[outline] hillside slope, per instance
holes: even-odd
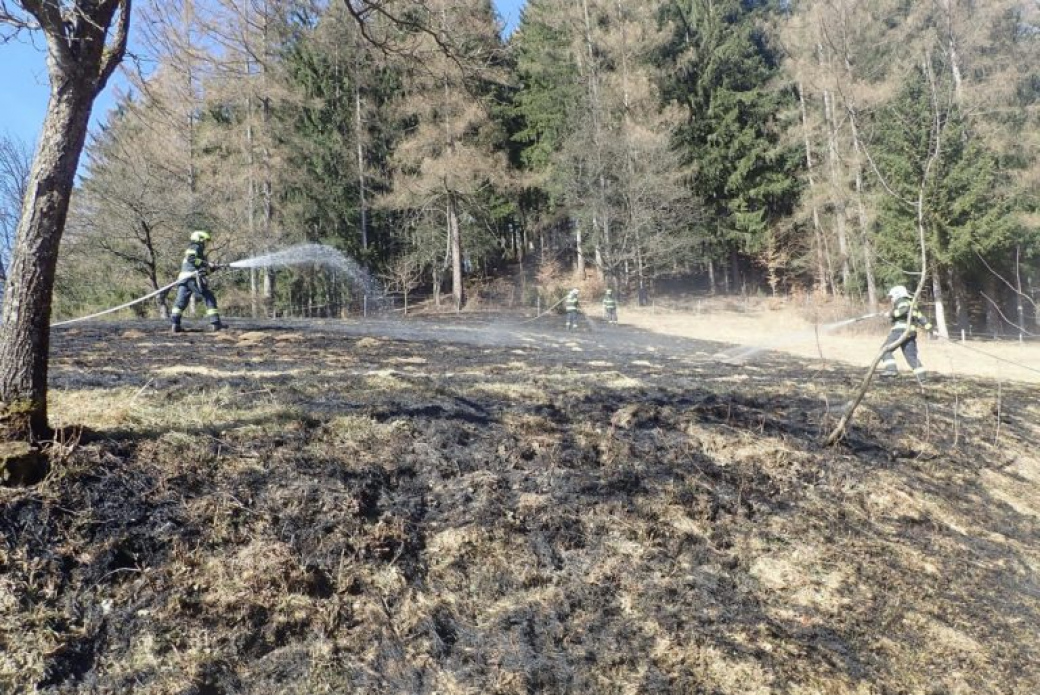
[[[975,694],[1026,695],[1040,691],[1040,467],[1036,387],[965,380],[918,385],[904,380],[871,392],[844,444],[832,450],[819,445],[861,375],[856,370],[773,355],[743,366],[712,361],[720,345],[596,325],[575,336],[544,324],[477,318],[457,321],[260,323],[219,335],[166,336],[159,324],[99,324],[54,333],[54,415],[89,427],[80,440],[58,442],[53,475],[33,489],[0,488],[0,692],[193,694],[272,693],[436,693]]]

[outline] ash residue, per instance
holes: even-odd
[[[500,331],[494,341],[429,343],[397,339],[387,324],[371,337],[329,325],[257,326],[250,340],[189,334],[183,342],[104,325],[57,335],[52,379],[58,389],[127,408],[35,488],[0,490],[0,689],[5,692],[198,694],[355,692],[362,693],[1028,693],[1040,690],[1037,483],[1033,425],[1038,413],[1027,389],[1002,386],[1000,409],[989,408],[990,387],[982,382],[874,391],[841,450],[818,444],[834,419],[832,404],[858,375],[784,360],[741,368],[697,358],[718,346],[676,341],[648,354],[647,337],[633,331],[579,341],[580,353],[549,339],[536,346]],[[111,373],[117,387],[84,372]],[[410,339],[422,325],[402,324]]]

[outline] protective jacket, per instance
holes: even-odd
[[[921,327],[927,331],[932,329],[931,324],[916,307],[911,311],[912,299],[907,296],[896,300],[892,309],[888,314],[892,324],[890,332],[886,340],[886,345],[894,344],[908,332],[907,340],[899,347],[916,377],[920,379],[924,377],[925,369],[919,358],[916,337],[916,328]],[[884,353],[881,360],[882,376],[895,376],[897,372],[897,365],[893,354],[890,349]]]
[[[565,310],[568,312],[577,312],[579,307],[579,299],[577,295],[573,294],[568,294],[565,301]]]
[[[923,314],[915,307],[912,313],[910,311],[912,303],[911,298],[902,298],[897,300],[893,308],[889,313],[889,317],[892,322],[892,330],[904,331],[909,324],[911,332],[916,332],[916,327],[921,327],[926,331],[931,330],[932,326]]]
[[[609,294],[604,297],[603,302],[603,307],[606,312],[611,312],[617,310],[617,304],[616,300],[612,294]]]
[[[205,247],[203,243],[193,241],[185,251],[180,272],[178,276],[178,281],[183,282],[191,278],[204,276],[212,267],[205,255]]]

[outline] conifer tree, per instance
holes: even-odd
[[[793,92],[774,83],[780,75],[778,57],[758,22],[767,3],[732,0],[694,0],[687,4],[666,4],[664,11],[675,27],[670,43],[661,51],[664,98],[686,108],[686,119],[676,130],[675,143],[693,170],[689,186],[710,206],[710,252],[717,257],[729,255],[733,274],[737,271],[737,255],[752,256],[764,250],[771,225],[792,211],[800,187],[793,173],[799,169],[798,151],[780,138],[785,125],[781,119],[792,100]]]

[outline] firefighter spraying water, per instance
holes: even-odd
[[[171,314],[171,333],[183,333],[181,322],[182,315],[192,295],[206,303],[206,316],[209,320],[208,330],[215,332],[227,327],[221,321],[215,296],[208,286],[207,276],[211,272],[227,267],[210,262],[206,255],[206,245],[211,239],[210,232],[203,230],[196,230],[190,234],[190,244],[185,251],[178,280],[178,291]]]
[[[134,300],[92,314],[50,324],[52,328],[86,321],[131,307],[176,288],[178,292],[171,318],[171,332],[182,333],[181,318],[192,295],[202,299],[206,305],[206,315],[209,320],[208,329],[216,332],[227,327],[220,319],[216,298],[208,284],[208,276],[214,271],[226,269],[245,269],[292,266],[310,264],[326,266],[344,273],[356,287],[368,297],[378,297],[381,291],[376,281],[358,264],[334,248],[318,244],[302,244],[264,255],[243,259],[227,264],[211,263],[206,256],[206,244],[213,238],[207,230],[196,230],[189,236],[190,246],[185,250],[178,279]]]

